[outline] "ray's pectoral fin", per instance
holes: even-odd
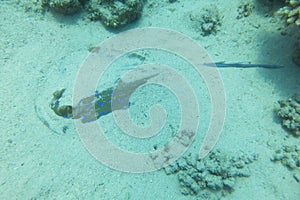
[[[56,115],[66,118],[79,119],[84,123],[90,122],[94,121],[98,119],[102,116],[106,115],[114,111],[128,108],[130,104],[130,97],[133,92],[140,86],[146,83],[150,79],[158,75],[158,73],[134,81],[128,82],[124,82],[120,80],[115,88],[109,88],[105,90],[100,93],[96,92],[95,94],[85,98],[81,99],[77,105],[73,107],[70,105],[66,105],[60,106],[60,101],[66,89],[59,90],[53,93],[53,97],[50,104],[51,109],[55,112]]]
[[[108,114],[112,112],[111,105],[111,96],[113,92],[113,88],[108,88],[110,89],[105,90],[100,93],[96,92],[96,94],[85,98],[79,101],[79,102],[76,106],[72,108],[73,118],[77,119],[81,118],[81,121],[84,123],[91,122],[96,120],[103,116]]]

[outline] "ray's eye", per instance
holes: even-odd
[[[64,117],[65,118],[71,118],[72,116],[72,106],[61,106],[58,111],[58,113],[59,115]]]

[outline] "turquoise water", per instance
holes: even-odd
[[[292,25],[286,26],[283,18],[274,13],[285,4],[271,1],[203,1],[199,0],[161,1],[156,0],[140,1],[114,1],[115,7],[103,0],[102,7],[92,0],[66,5],[68,15],[57,13],[66,11],[52,1],[42,6],[42,1],[21,0],[17,1],[2,0],[0,8],[1,58],[0,88],[2,96],[0,103],[1,146],[0,155],[0,199],[245,199],[300,199],[299,138],[295,132],[299,126],[292,130],[285,128],[274,110],[279,100],[285,100],[299,92],[299,68],[293,61],[292,55],[298,44],[299,28]],[[56,100],[60,106],[67,105],[71,107],[73,117],[67,119],[57,115],[49,108],[54,92],[66,88],[62,97]],[[243,63],[277,65],[285,67],[276,69],[258,67],[246,68],[231,66],[223,68],[209,67],[204,63],[214,63],[223,61],[230,63]],[[87,115],[92,116],[94,107],[101,111],[103,105],[111,105],[111,111],[89,123],[82,123],[80,118]],[[120,10],[111,16],[112,10],[123,6],[133,13],[120,18]],[[111,97],[99,102],[100,95],[108,88],[114,88]],[[113,107],[127,100],[130,102],[129,107]],[[91,104],[82,103],[88,96]],[[296,106],[300,104],[297,99],[292,101]]]

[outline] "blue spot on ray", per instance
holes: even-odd
[[[123,104],[124,103],[124,99],[120,99],[118,102],[119,104]]]

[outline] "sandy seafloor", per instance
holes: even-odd
[[[0,199],[196,199],[196,196],[183,196],[176,175],[168,176],[161,170],[150,173],[134,174],[115,171],[103,165],[91,156],[81,142],[72,123],[65,134],[56,134],[43,124],[37,115],[35,107],[47,110],[48,103],[38,100],[44,96],[51,95],[56,89],[67,88],[66,101],[70,103],[72,88],[80,65],[89,54],[88,47],[95,46],[116,33],[104,28],[100,22],[92,22],[87,19],[83,19],[81,14],[70,17],[61,16],[48,12],[44,15],[30,11],[26,13],[21,6],[11,1],[1,1],[0,10],[0,52],[0,89],[1,93],[0,104],[1,129],[0,134]],[[293,173],[280,163],[274,163],[270,161],[274,151],[284,145],[299,144],[299,140],[282,128],[273,111],[274,103],[280,99],[285,99],[300,90],[300,68],[293,64],[291,57],[297,38],[297,29],[285,27],[282,19],[268,15],[270,7],[265,7],[258,1],[249,18],[236,19],[239,0],[225,1],[220,0],[208,1],[194,0],[182,1],[170,4],[165,1],[154,1],[153,7],[145,6],[141,19],[121,30],[152,26],[173,29],[190,37],[203,47],[215,61],[250,61],[254,63],[268,63],[285,65],[285,68],[275,70],[254,68],[248,69],[229,68],[220,70],[226,93],[226,119],[222,134],[215,148],[228,154],[255,153],[259,154],[259,159],[250,165],[251,176],[246,178],[238,178],[233,192],[221,199],[283,199],[295,200],[300,198],[300,186],[293,177]],[[217,7],[225,19],[216,35],[202,36],[187,17],[210,4]],[[204,102],[201,108],[202,124],[197,133],[197,137],[189,151],[195,153],[199,150],[210,115],[209,111],[210,105],[205,96],[208,92],[204,89],[196,94]],[[141,147],[141,143],[124,138],[119,144],[129,148]],[[118,70],[109,80],[111,85],[122,71]],[[71,121],[57,117],[57,121],[63,124]],[[140,97],[140,108],[148,100]],[[107,116],[100,119],[105,123],[112,118]],[[190,81],[194,87],[202,82]],[[170,108],[177,107],[176,103],[169,103]],[[112,140],[116,140],[116,132],[112,132]],[[138,120],[147,120],[143,114]],[[187,71],[190,66],[180,66]],[[108,126],[107,135],[111,131]]]

